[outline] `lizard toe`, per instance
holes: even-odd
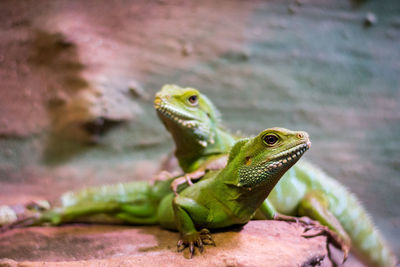
[[[195,253],[196,248],[198,249],[201,254],[204,250],[204,245],[211,245],[215,246],[215,243],[212,238],[210,232],[206,229],[204,229],[199,232],[192,233],[184,236],[177,243],[177,251],[180,252],[184,251],[187,247],[189,250],[189,257],[192,258]]]

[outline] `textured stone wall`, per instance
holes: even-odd
[[[399,255],[400,208],[397,204],[400,185],[400,47],[400,1],[318,1],[314,0],[282,1],[50,1],[0,1],[0,203],[15,203],[35,198],[55,199],[63,191],[89,185],[148,178],[157,170],[159,160],[171,150],[173,144],[152,110],[152,96],[164,83],[195,87],[208,95],[220,109],[227,127],[251,135],[266,127],[275,126],[307,130],[314,144],[307,157],[346,185],[359,196]]]

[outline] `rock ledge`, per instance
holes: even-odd
[[[207,246],[202,254],[196,253],[193,259],[188,259],[188,252],[183,255],[176,252],[175,244],[178,238],[178,233],[167,231],[155,226],[131,226],[85,225],[71,225],[59,227],[35,227],[10,231],[0,235],[0,266],[183,266],[189,264],[196,266],[314,266],[320,261],[323,266],[328,266],[325,236],[308,239],[302,237],[303,228],[297,224],[272,221],[252,221],[241,228],[234,228],[212,234],[217,245],[217,247]]]

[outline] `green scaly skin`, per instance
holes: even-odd
[[[94,221],[133,224],[159,224],[166,229],[179,230],[181,238],[178,242],[178,251],[189,248],[191,258],[197,246],[201,253],[204,244],[214,244],[208,229],[216,229],[234,225],[243,225],[252,219],[257,210],[282,176],[301,156],[310,146],[308,134],[304,132],[295,132],[280,128],[273,128],[262,131],[257,137],[239,140],[231,150],[226,167],[220,170],[207,172],[198,183],[184,189],[176,197],[169,186],[174,178],[162,181],[157,181],[153,186],[146,182],[136,182],[88,189],[75,193],[68,193],[64,195],[62,201],[64,205],[41,213],[38,217],[19,222],[13,227],[48,224],[55,225],[66,223],[88,221]],[[292,156],[292,160],[286,160],[288,156]]]
[[[271,215],[266,219],[283,218],[281,214],[293,216],[307,216],[318,221],[323,225],[327,226],[339,236],[342,249],[346,253],[350,245],[355,254],[369,266],[395,266],[397,259],[374,225],[370,217],[354,195],[338,182],[308,162],[301,161],[288,171],[273,190],[268,198],[261,206],[261,210]],[[237,138],[229,133],[221,127],[219,113],[208,98],[193,88],[184,88],[174,85],[166,85],[156,94],[154,105],[160,118],[175,140],[176,148],[176,156],[184,172],[192,172],[197,168],[201,167],[204,163],[226,154]],[[179,151],[184,151],[191,156],[187,157]],[[193,101],[194,97],[198,101]]]
[[[180,166],[185,173],[189,173],[198,169],[211,159],[217,158],[222,154],[227,154],[235,143],[237,139],[224,130],[219,119],[219,113],[210,100],[205,96],[198,98],[195,104],[190,102],[189,97],[194,95],[198,95],[198,90],[190,88],[183,89],[174,85],[165,85],[161,91],[157,93],[154,101],[154,105],[161,120],[172,136],[176,145],[175,156],[177,157]],[[168,102],[168,106],[164,105]]]

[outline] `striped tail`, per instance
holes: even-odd
[[[170,188],[170,184],[173,179],[158,181],[153,184],[145,181],[140,181],[121,184],[107,185],[89,188],[74,192],[67,192],[61,197],[62,207],[56,207],[41,214],[34,224],[50,223],[56,225],[65,223],[78,222],[132,224],[155,224],[158,222],[157,211],[159,203],[163,197],[172,192]]]
[[[66,207],[77,205],[81,203],[94,202],[109,202],[111,201],[123,203],[128,203],[134,201],[142,196],[146,197],[149,193],[150,187],[148,183],[143,181],[137,181],[139,182],[121,183],[109,185],[104,185],[96,187],[91,187],[83,189],[79,191],[71,191],[64,193],[61,197],[61,206]]]

